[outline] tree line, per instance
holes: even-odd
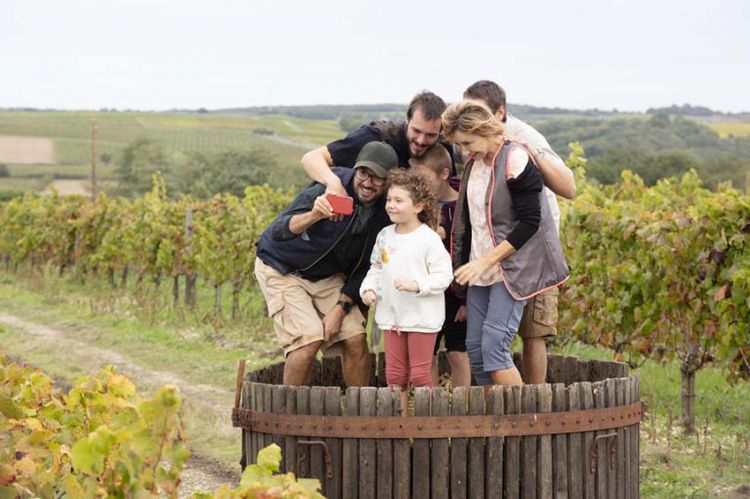
[[[556,150],[565,152],[567,144],[579,140],[587,152],[587,176],[603,184],[613,184],[619,182],[621,172],[628,169],[640,176],[647,185],[654,185],[658,179],[684,174],[692,169],[696,171],[707,187],[715,189],[720,182],[730,181],[735,188],[744,188],[746,172],[750,171],[750,137],[738,137],[720,138],[718,133],[708,127],[687,118],[662,114],[655,114],[647,118],[580,119],[553,120],[538,124],[538,129],[545,135]]]

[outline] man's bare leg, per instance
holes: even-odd
[[[370,381],[370,373],[371,369],[368,348],[365,334],[360,334],[343,340],[343,371],[344,381],[347,387],[356,386],[368,386]]]
[[[317,340],[316,342],[303,346],[290,352],[286,357],[284,368],[283,384],[291,386],[299,386],[305,383],[310,373],[317,353],[323,342]]]
[[[519,372],[515,366],[508,369],[498,370],[491,372],[491,376],[494,384],[499,385],[522,385],[523,383],[521,376]]]
[[[522,368],[524,381],[528,384],[536,384],[545,383],[547,370],[547,350],[544,338],[523,338],[523,350],[522,354],[523,364]]]
[[[471,386],[471,370],[468,355],[466,352],[450,351],[447,353],[451,371],[452,384],[454,387],[459,386]]]

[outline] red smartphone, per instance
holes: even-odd
[[[340,196],[332,193],[326,194],[326,198],[331,205],[334,213],[344,215],[351,215],[353,212],[353,198],[348,196]]]

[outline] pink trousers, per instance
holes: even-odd
[[[402,332],[400,334],[392,330],[384,330],[386,361],[386,379],[389,386],[399,386],[402,391],[407,390],[410,379],[414,387],[433,387],[431,371],[431,366],[433,351],[437,335],[434,333]]]

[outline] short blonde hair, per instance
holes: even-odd
[[[442,123],[445,136],[450,140],[455,133],[459,131],[463,133],[485,137],[492,137],[502,135],[504,131],[504,126],[484,103],[480,101],[467,99],[449,106],[442,115]]]

